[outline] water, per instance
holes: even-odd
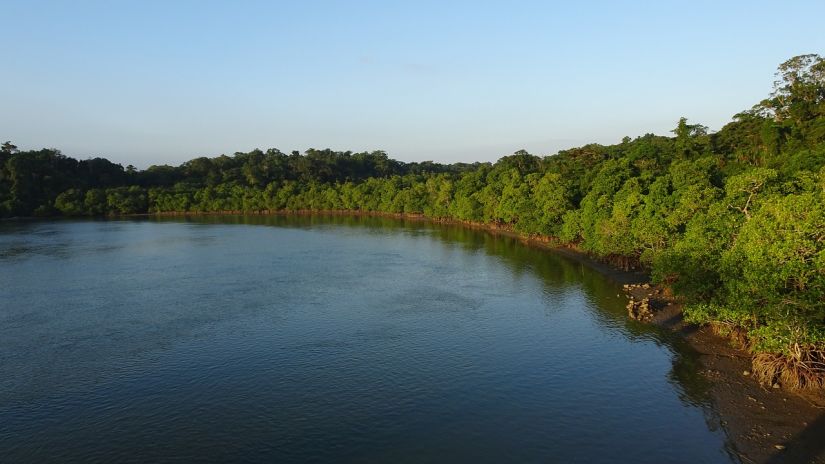
[[[674,337],[627,319],[619,286],[582,265],[506,238],[460,228],[369,218],[210,217],[164,220],[0,222],[0,462],[635,462],[730,462],[725,436],[709,406],[695,356]]]

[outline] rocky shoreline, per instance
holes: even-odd
[[[733,345],[729,340],[715,334],[710,327],[699,327],[685,322],[682,317],[682,303],[671,295],[667,289],[647,283],[623,285],[628,302],[629,317],[675,331],[680,334],[699,355],[703,368],[700,374],[709,380],[711,398],[736,454],[744,463],[825,463],[825,400],[821,393],[787,391],[778,384],[761,386],[751,374],[751,357],[748,352]]]

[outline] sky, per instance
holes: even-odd
[[[307,1],[20,1],[0,0],[3,24],[0,28],[0,140],[9,140],[22,149],[52,147],[78,159],[101,156],[125,165],[179,164],[191,158],[270,148],[288,152],[310,148],[361,151],[383,150],[400,161],[488,162],[522,149],[541,156],[591,142],[607,144],[649,133],[667,135],[681,116],[717,131],[735,115],[770,95],[776,67],[791,56],[807,53],[825,54],[825,1],[536,1],[419,1],[413,2]]]

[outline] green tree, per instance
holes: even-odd
[[[726,292],[725,304],[732,309],[752,316],[759,323],[750,334],[757,350],[796,356],[803,350],[825,342],[825,275],[822,271],[825,267],[825,201],[821,193],[804,193],[797,195],[770,197],[742,228],[733,246],[723,254],[722,266]]]
[[[86,208],[84,202],[84,193],[77,189],[70,189],[56,196],[54,207],[63,214],[69,216],[78,216],[86,213]]]

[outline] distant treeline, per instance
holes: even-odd
[[[469,164],[405,163],[390,159],[384,152],[358,153],[317,150],[287,154],[274,149],[209,158],[197,158],[176,167],[156,165],[141,171],[99,158],[77,161],[51,149],[21,152],[8,142],[0,153],[0,216],[96,215],[162,212],[341,210],[423,214],[429,217],[494,224],[526,234],[548,236],[625,266],[642,266],[689,301],[686,313],[691,320],[710,324],[745,341],[755,354],[755,370],[766,381],[820,387],[825,376],[825,106],[825,61],[819,55],[802,55],[780,65],[773,94],[751,109],[735,115],[731,122],[715,133],[681,118],[671,138],[649,134],[609,146],[592,144],[541,158],[522,151],[495,162]]]

